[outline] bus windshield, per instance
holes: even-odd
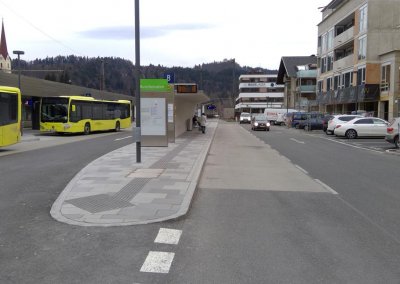
[[[41,111],[41,121],[44,122],[61,122],[66,123],[68,120],[68,103],[69,99],[67,98],[43,98],[42,100]]]

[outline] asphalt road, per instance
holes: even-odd
[[[191,210],[181,226],[182,238],[175,250],[176,256],[170,272],[164,276],[164,283],[400,283],[400,252],[398,211],[395,207],[398,202],[399,195],[393,187],[399,177],[389,178],[390,173],[377,175],[375,171],[382,172],[381,166],[389,167],[399,162],[400,157],[357,148],[323,139],[314,133],[316,137],[294,130],[275,128],[269,132],[251,132],[265,142],[265,147],[273,147],[283,156],[288,157],[301,171],[315,179],[319,179],[331,187],[332,192],[294,192],[274,190],[268,184],[269,173],[265,173],[265,188],[231,187],[232,181],[242,185],[243,175],[232,175],[225,188],[220,185],[214,188],[210,187],[217,173],[205,169]],[[263,146],[252,146],[257,155],[249,154],[249,164],[235,151],[249,149],[241,145],[233,150],[229,160],[225,156],[235,138],[220,140],[217,133],[206,166],[218,161],[219,165],[229,171],[233,167],[245,167],[264,159],[274,162],[264,155]],[[373,161],[377,163],[373,166],[360,166]]]
[[[324,192],[271,190],[268,186],[268,175],[264,175],[266,188],[232,187],[234,181],[241,185],[244,177],[240,175],[232,176],[230,182],[214,188],[211,185],[216,173],[205,169],[188,215],[178,220],[150,225],[126,227],[98,228],[72,226],[56,222],[49,215],[50,207],[59,193],[78,171],[90,162],[103,154],[130,143],[129,139],[116,140],[127,137],[127,132],[95,135],[90,139],[18,153],[0,156],[0,214],[1,218],[0,237],[0,283],[400,283],[400,228],[398,204],[400,196],[398,191],[399,177],[396,173],[400,159],[399,155],[358,145],[348,145],[346,141],[334,142],[319,132],[308,133],[274,126],[270,132],[245,132],[239,134],[250,139],[254,135],[261,140],[259,146],[233,148],[217,132],[206,167],[218,160],[222,168],[228,170],[243,165],[243,156],[230,155],[228,160],[225,151],[252,151],[249,164],[268,159],[263,152],[264,147],[271,147],[287,158],[305,174],[327,185],[333,190]],[[144,273],[139,270],[150,251],[175,254],[169,273]],[[178,230],[182,233],[178,245],[155,243],[160,227]]]
[[[55,137],[65,141],[58,146],[45,138],[41,145],[46,147],[37,146],[38,142],[34,140],[18,146],[14,150],[4,149],[0,152],[7,154],[0,157],[0,214],[1,218],[0,237],[0,283],[134,283],[144,259],[158,232],[160,225],[108,228],[90,228],[66,225],[53,220],[49,213],[51,206],[59,194],[76,173],[93,160],[108,152],[126,145],[131,142],[128,131],[116,133],[94,134],[87,136]]]

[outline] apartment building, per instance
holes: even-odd
[[[277,79],[277,84],[284,84],[284,108],[296,109],[300,111],[318,111],[319,106],[316,99],[317,57],[314,55],[310,56],[286,56],[281,58]]]
[[[318,52],[317,98],[319,105],[320,111],[335,113],[347,113],[357,110],[364,110],[372,113],[376,116],[386,119],[399,116],[400,52],[400,0],[334,0],[322,9],[322,20],[318,25]]]
[[[263,113],[266,108],[283,108],[284,102],[284,86],[276,84],[277,75],[257,74],[249,74],[239,76],[239,94],[237,100],[236,98],[235,111],[236,115],[242,112],[257,113]]]

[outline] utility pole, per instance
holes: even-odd
[[[101,62],[101,73],[100,77],[101,75],[100,86],[100,90],[104,91],[105,89],[105,78],[104,63],[104,59],[102,59]]]
[[[21,89],[21,76],[20,59],[20,55],[24,55],[24,51],[19,50],[15,50],[14,52],[13,50],[13,54],[16,54],[18,57],[18,88]]]
[[[233,62],[232,75],[232,96],[233,108],[235,108],[235,75],[236,77],[235,72],[235,58],[231,61]]]
[[[135,0],[135,60],[136,58],[135,66],[136,88],[135,100],[136,110],[136,128],[135,132],[136,140],[136,162],[141,164],[141,117],[140,119],[141,114],[140,110],[141,106],[140,105],[140,28],[139,23],[140,25],[139,12],[139,0]]]

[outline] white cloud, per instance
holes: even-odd
[[[317,25],[322,17],[318,7],[328,4],[330,0],[316,0],[310,1],[288,0],[273,1],[265,0],[249,0],[245,1],[231,0],[205,0],[199,1],[177,0],[141,0],[140,5],[141,37],[141,64],[160,64],[170,66],[191,66],[205,62],[219,61],[225,58],[235,58],[240,65],[259,66],[276,69],[282,56],[316,54],[317,32]],[[42,58],[52,56],[73,54],[85,56],[110,56],[121,57],[134,61],[134,0],[96,1],[0,0],[0,15],[4,20],[9,51],[20,49],[25,51],[24,59]]]

